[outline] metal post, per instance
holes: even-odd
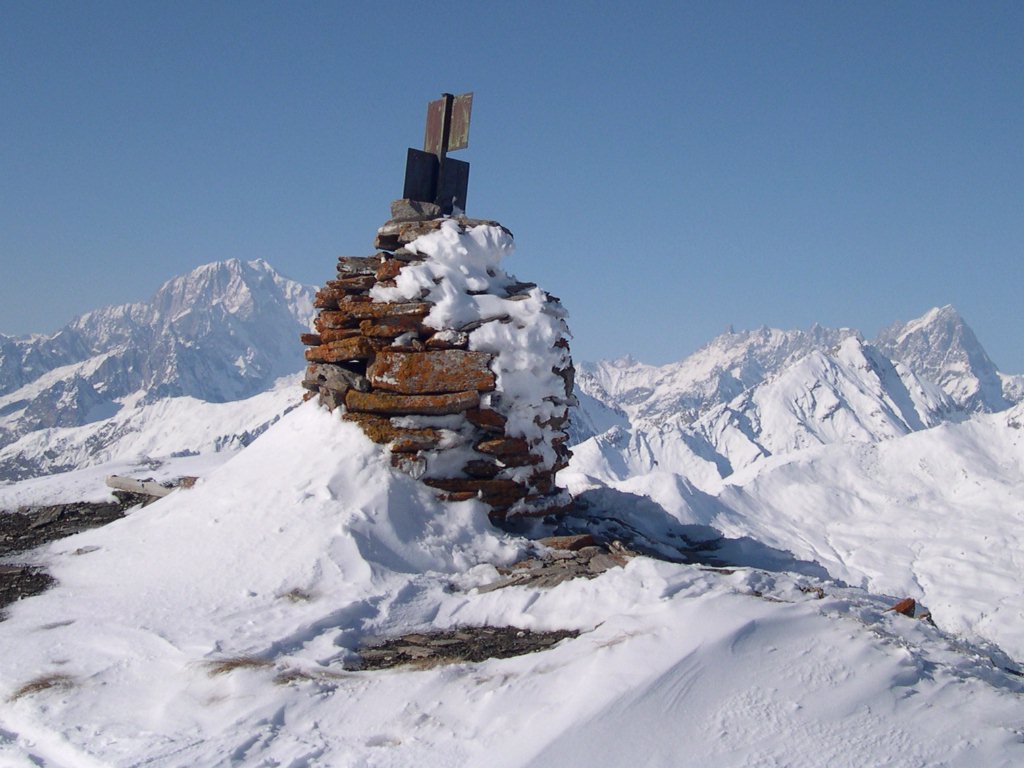
[[[450,137],[452,113],[454,98],[453,94],[445,93],[441,95],[443,100],[443,114],[441,130],[441,138],[438,156],[439,163],[438,170],[438,176],[434,202],[446,210],[448,201],[443,201],[441,197],[443,185],[446,157]]]

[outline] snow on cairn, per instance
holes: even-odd
[[[566,465],[569,455],[566,431],[574,374],[567,338],[566,313],[558,300],[531,283],[519,282],[499,265],[514,249],[512,235],[495,222],[435,217],[398,206],[377,235],[378,254],[367,258],[341,257],[337,276],[317,294],[316,333],[304,335],[309,365],[304,383],[328,409],[344,407],[344,419],[358,423],[373,441],[389,446],[392,464],[439,491],[445,500],[483,499],[496,522],[511,514],[544,514],[564,508],[570,501],[568,494],[554,485],[554,474]]]

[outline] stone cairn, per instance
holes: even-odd
[[[567,444],[568,407],[573,401],[573,368],[568,348],[567,331],[559,299],[506,275],[494,297],[509,303],[486,299],[499,313],[441,328],[428,316],[436,306],[431,289],[423,288],[414,297],[397,301],[380,298],[382,288],[393,288],[402,270],[414,268],[431,258],[417,251],[413,241],[453,221],[461,234],[479,226],[499,228],[511,244],[511,234],[495,222],[442,216],[437,205],[400,199],[392,204],[392,218],[377,231],[375,256],[339,258],[337,279],[328,281],[316,296],[315,332],[302,335],[308,367],[303,385],[328,410],[342,409],[342,418],[358,425],[370,440],[387,447],[392,465],[421,480],[450,502],[480,498],[488,507],[491,520],[500,522],[510,515],[543,515],[565,511],[572,499],[554,483],[554,474],[567,465],[570,454]],[[515,349],[505,356],[473,334],[487,324],[500,322],[502,334],[528,334],[512,303],[531,298],[561,331],[546,355],[556,363],[532,377],[542,391],[542,403],[522,403],[502,390],[503,379],[522,382],[523,371],[508,371],[508,358],[530,357]],[[466,291],[475,301],[483,292]],[[531,422],[524,428],[524,412]],[[487,269],[492,277],[500,270]]]

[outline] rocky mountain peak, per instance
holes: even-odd
[[[998,371],[972,330],[953,306],[947,305],[930,310],[920,317],[905,323],[897,323],[882,331],[876,343],[889,356],[903,362],[918,374],[937,383],[965,410],[979,412],[997,412],[1007,409],[1011,403],[1004,395],[1002,382]]]

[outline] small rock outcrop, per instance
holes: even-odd
[[[564,640],[577,637],[580,633],[575,630],[533,631],[510,627],[463,627],[458,629],[408,634],[357,649],[358,661],[346,666],[350,670],[369,671],[405,666],[428,668],[444,664],[480,662],[496,658],[509,658],[549,649]]]
[[[422,480],[447,500],[480,499],[490,507],[490,517],[498,522],[510,514],[546,514],[564,509],[571,499],[555,485],[554,476],[568,462],[568,407],[572,401],[574,370],[569,352],[566,315],[558,299],[503,272],[498,263],[513,250],[511,233],[496,222],[441,216],[437,205],[401,200],[392,204],[392,219],[378,230],[374,256],[339,258],[337,279],[329,281],[316,295],[315,333],[303,334],[308,366],[303,385],[327,409],[341,409],[346,420],[356,423],[372,441],[387,446],[393,465]]]

